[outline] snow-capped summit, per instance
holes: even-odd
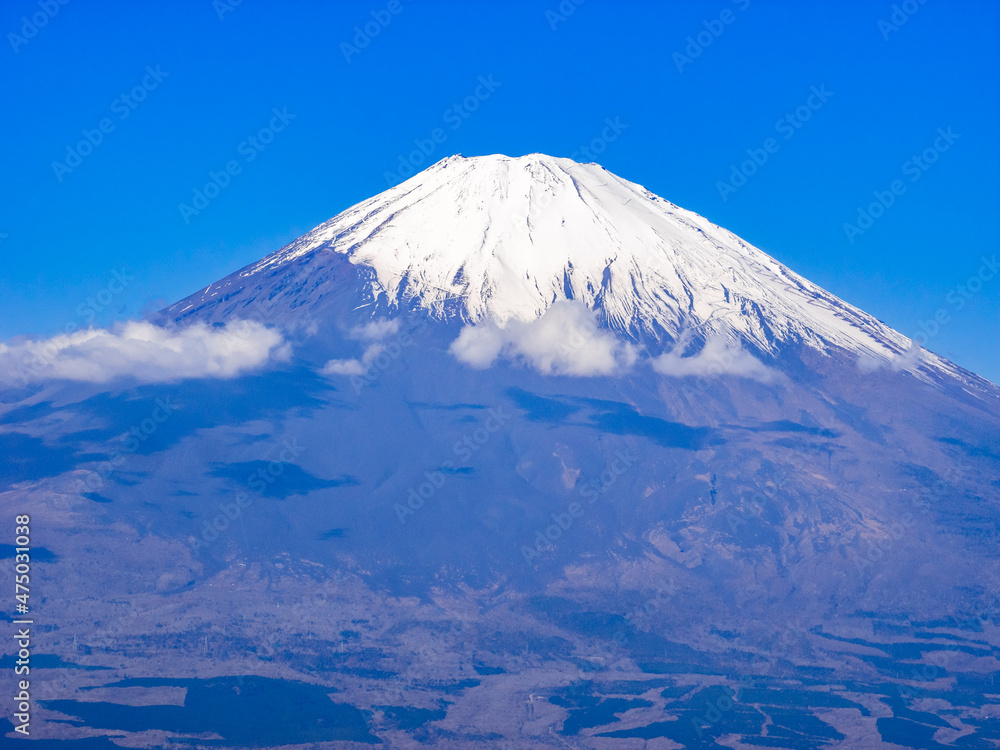
[[[270,277],[295,261],[331,252],[346,258],[364,280],[363,303],[384,296],[390,305],[420,306],[436,317],[457,316],[471,324],[532,321],[561,299],[574,299],[597,311],[604,324],[621,335],[653,337],[667,344],[723,337],[763,354],[775,354],[788,344],[801,344],[826,353],[834,346],[865,362],[891,363],[897,370],[957,372],[953,365],[925,351],[918,354],[908,338],[800,276],[730,232],[596,165],[538,154],[523,156],[447,157],[404,182],[346,210],[280,250],[166,311],[169,316],[191,315],[221,300],[232,301],[226,308],[237,316],[250,295],[268,294],[268,300],[290,294],[286,289],[267,289]],[[290,310],[300,308],[304,299],[288,299]]]

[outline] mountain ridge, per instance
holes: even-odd
[[[359,308],[370,304],[372,311],[423,308],[434,318],[455,318],[470,324],[505,327],[512,321],[532,321],[562,299],[576,301],[597,312],[603,325],[620,335],[650,339],[682,356],[698,352],[711,338],[721,337],[732,345],[745,346],[759,356],[772,357],[786,347],[800,345],[826,353],[839,349],[865,370],[883,367],[907,371],[921,379],[955,378],[981,389],[977,376],[922,348],[881,321],[819,287],[729,231],[594,164],[580,164],[564,158],[533,154],[525,156],[447,157],[400,184],[347,209],[278,250],[160,312],[161,320],[179,320],[202,314],[234,298],[226,314],[233,314],[258,294],[266,294],[276,320],[294,326],[296,314],[312,304],[273,288],[277,271],[320,254],[332,253],[346,260],[357,271],[353,291]]]

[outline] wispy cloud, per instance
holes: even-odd
[[[689,356],[682,356],[682,352],[685,347],[682,343],[673,350],[653,359],[651,363],[654,370],[663,375],[678,377],[695,376],[715,376],[728,375],[747,378],[767,383],[776,379],[776,373],[747,351],[738,343],[729,342],[725,337],[718,335],[709,338],[698,352]]]
[[[911,341],[911,347],[898,354],[891,354],[884,358],[864,354],[859,357],[856,364],[859,371],[865,375],[887,367],[894,371],[910,371],[916,369],[923,361],[922,349],[915,341]]]
[[[380,344],[376,343],[368,346],[360,359],[333,359],[327,362],[320,372],[324,375],[343,375],[347,376],[362,375],[367,372],[376,357],[384,351],[385,347]]]
[[[380,341],[395,335],[399,330],[399,319],[381,319],[350,329],[348,338],[370,342],[360,358],[344,359],[333,359],[327,362],[320,372],[324,375],[363,376],[368,371],[375,360],[386,348]]]
[[[560,301],[553,304],[541,317],[529,322],[512,321],[504,329],[489,325],[465,326],[449,349],[459,361],[476,368],[488,368],[499,358],[523,362],[546,375],[592,376],[618,374],[627,370],[634,364],[637,354],[633,345],[618,340],[612,333],[599,328],[595,314],[582,303],[574,301]]]
[[[399,329],[399,319],[380,319],[351,329],[350,334],[351,338],[370,341],[379,341],[396,334]]]
[[[230,378],[261,367],[269,362],[286,360],[290,355],[290,347],[278,331],[253,322],[235,321],[223,327],[213,327],[199,323],[182,328],[160,327],[147,322],[132,321],[110,329],[90,329],[39,340],[18,341],[0,345],[0,383],[23,384],[45,380],[63,380],[104,383],[120,378],[127,378],[143,383],[167,382],[190,378]]]

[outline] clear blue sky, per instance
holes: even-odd
[[[277,248],[347,207],[388,187],[385,174],[439,127],[445,133],[426,163],[451,155],[547,153],[567,157],[600,136],[607,117],[628,126],[592,160],[730,229],[816,282],[910,336],[942,309],[947,318],[927,347],[999,383],[1000,272],[964,300],[958,291],[998,249],[1000,234],[1000,110],[998,96],[1000,4],[985,1],[901,3],[914,12],[900,25],[889,1],[798,3],[756,0],[660,3],[587,0],[574,9],[551,2],[275,2],[204,0],[157,3],[68,1],[51,18],[37,1],[8,0],[0,10],[0,96],[4,137],[0,141],[0,337],[54,333],[70,322],[106,324],[175,300]],[[240,169],[227,186],[187,223],[178,207],[232,160]],[[896,181],[903,190],[863,234],[848,237],[843,226]],[[750,149],[768,160],[734,192],[719,190]],[[464,120],[449,108],[476,94],[480,75],[499,83]],[[266,145],[245,140],[271,124],[275,107],[295,116]],[[103,122],[107,133],[78,163],[67,152]],[[352,53],[356,27],[367,24],[379,33]],[[112,272],[123,267],[132,279],[121,289]],[[24,29],[24,16],[46,23]],[[938,128],[958,135],[942,140]],[[810,97],[812,87],[831,94]]]

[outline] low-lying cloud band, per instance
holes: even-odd
[[[269,362],[288,360],[290,348],[279,331],[251,321],[235,321],[221,327],[198,323],[182,328],[160,327],[144,321],[131,321],[112,329],[90,329],[43,339],[0,344],[0,381],[10,385],[20,385],[47,380],[62,380],[103,383],[124,377],[142,383],[167,382],[190,378],[230,378],[261,367]]]
[[[458,360],[475,368],[488,368],[499,358],[523,361],[544,375],[603,376],[626,372],[636,361],[637,353],[633,345],[620,341],[610,332],[599,328],[595,314],[580,302],[560,301],[553,304],[541,317],[529,322],[512,321],[504,329],[489,325],[465,326],[449,349]]]

